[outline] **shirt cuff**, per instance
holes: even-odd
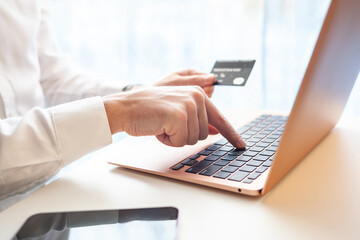
[[[63,159],[64,166],[70,163],[86,154],[101,148],[112,143],[112,138],[103,101],[101,97],[92,97],[56,106],[49,109],[53,122],[60,152]]]

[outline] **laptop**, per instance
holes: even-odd
[[[320,142],[333,128],[338,121],[343,111],[359,72],[360,66],[360,0],[333,0],[330,5],[315,47],[291,111],[288,117],[275,115],[261,115],[238,129],[248,145],[246,149],[236,149],[224,139],[216,139],[212,137],[193,146],[187,146],[180,148],[174,148],[163,145],[153,137],[130,137],[122,141],[113,148],[108,162],[122,167],[152,174],[252,196],[265,195]]]

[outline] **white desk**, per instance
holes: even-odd
[[[359,119],[343,119],[337,127],[275,188],[263,198],[252,198],[232,193],[150,175],[115,167],[106,163],[106,150],[91,160],[67,173],[59,179],[0,213],[0,239],[9,239],[28,216],[40,212],[92,210],[100,209],[135,208],[173,206],[179,208],[179,239],[333,239],[360,239],[360,195],[359,191],[360,175],[360,128]],[[233,122],[237,119],[233,116],[226,114]],[[243,117],[248,115],[244,112]]]

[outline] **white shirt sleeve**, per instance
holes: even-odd
[[[103,102],[100,96],[121,91],[122,86],[105,84],[86,76],[78,74],[71,70],[67,59],[61,52],[48,21],[49,10],[46,1],[42,1],[40,5],[35,4],[35,1],[29,2],[24,1],[18,6],[34,4],[30,9],[36,6],[40,8],[41,21],[36,32],[34,44],[36,51],[30,51],[35,58],[20,58],[24,61],[28,61],[26,66],[35,66],[24,70],[20,68],[17,72],[24,74],[15,79],[10,73],[8,79],[2,78],[3,83],[10,85],[16,82],[21,89],[20,93],[33,94],[35,99],[39,99],[39,106],[44,106],[41,99],[45,99],[46,105],[51,108],[32,107],[22,116],[9,116],[0,120],[0,200],[12,195],[21,193],[49,179],[64,166],[86,154],[112,143],[112,139]],[[4,108],[15,109],[25,101],[24,95],[15,93],[14,94],[16,100],[12,106],[6,95],[2,96]],[[29,69],[33,69],[31,73],[41,72],[39,81],[30,82],[26,80],[30,74]],[[13,26],[16,30],[30,35],[31,33],[25,29],[28,25],[19,23]],[[31,92],[31,84],[39,84],[40,81],[43,92],[39,91]],[[33,46],[31,35],[28,42],[22,42],[23,46]],[[38,21],[36,15],[38,11],[34,11],[34,19],[30,19],[32,23]],[[22,11],[14,12],[13,16],[22,16]],[[6,4],[10,5],[14,2],[8,1],[4,6],[5,12]],[[4,65],[3,72],[10,68]],[[24,29],[16,29],[23,25]],[[16,7],[8,8],[15,11]],[[17,47],[11,45],[13,50]],[[14,19],[25,20],[15,17]],[[7,42],[13,44],[18,43]]]
[[[84,155],[107,145],[112,142],[111,134],[109,128],[107,119],[101,97],[93,97],[53,107],[46,110],[39,108],[34,108],[22,117],[7,118],[0,121],[0,199],[22,192],[47,180],[56,173],[64,166]]]

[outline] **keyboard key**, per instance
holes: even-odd
[[[263,155],[259,155],[255,157],[252,159],[259,161],[265,161],[270,157]]]
[[[268,151],[266,150],[262,152],[261,151],[260,155],[270,156],[274,155],[274,152],[272,151]]]
[[[222,146],[218,145],[212,145],[208,147],[207,146],[206,150],[213,151],[217,150]]]
[[[226,154],[228,153],[225,151],[218,151],[216,152],[215,152],[211,155],[222,156]]]
[[[260,141],[262,139],[256,138],[251,138],[246,141],[248,142],[256,142],[256,143]]]
[[[259,167],[263,162],[262,161],[252,160],[248,162],[247,165],[252,166]]]
[[[246,165],[239,170],[240,171],[249,172],[253,172],[256,168],[256,167]]]
[[[230,180],[240,182],[249,175],[249,173],[241,171],[238,171],[236,172],[228,178]]]
[[[224,139],[221,139],[213,144],[217,145],[224,145],[228,143],[227,139],[223,138]]]
[[[177,170],[181,169],[184,165],[181,163],[178,164],[173,167],[172,166],[172,170]]]
[[[242,161],[234,161],[230,163],[229,166],[238,167],[240,167],[244,165],[246,163]]]
[[[254,157],[255,156],[259,153],[258,152],[250,151],[251,150],[244,152],[244,154],[242,155],[247,156]]]
[[[275,115],[270,117],[269,116],[268,120],[273,121],[274,121],[280,118],[282,116]]]
[[[214,155],[210,155],[206,157],[205,156],[204,160],[214,161],[219,159],[221,157],[219,156]]]
[[[238,129],[237,130],[238,133],[241,134],[242,134],[250,129],[250,127],[248,126],[245,126],[241,127]]]
[[[250,129],[252,130],[246,132],[245,134],[248,135],[254,135],[258,133],[258,131],[254,131],[254,129]],[[242,136],[243,138],[243,135]]]
[[[269,124],[262,122],[264,123],[259,124],[258,127],[261,127],[263,129],[267,127],[268,125]]]
[[[248,156],[239,156],[236,160],[242,161],[246,161],[245,162],[250,160],[252,158]]]
[[[270,144],[269,143],[261,142],[259,143],[258,143],[254,146],[257,147],[261,147],[265,148],[269,146]]]
[[[189,158],[187,159],[186,159],[181,162],[183,165],[191,161],[193,161],[193,159]]]
[[[274,142],[274,139],[270,139],[266,138],[261,141],[264,143],[269,143],[270,144]]]
[[[228,143],[223,146],[229,147],[233,147],[231,148],[235,147],[230,143]]]
[[[227,166],[223,168],[222,171],[233,173],[234,172],[238,169],[238,167],[232,166]]]
[[[264,172],[269,168],[267,167],[262,166],[258,168],[255,172],[262,173]]]
[[[267,134],[261,133],[260,133],[255,136],[255,137],[263,139],[264,138],[268,135]]]
[[[242,134],[241,137],[245,140],[250,138],[253,136],[250,134]]]
[[[257,125],[259,123],[257,122],[251,122],[247,124],[243,127],[246,127],[250,129]]]
[[[277,148],[278,147],[274,147],[270,146],[271,147],[266,148],[266,150],[276,152]]]
[[[273,122],[270,120],[266,120],[261,123],[263,123],[269,125]]]
[[[253,180],[247,179],[243,181],[243,183],[250,184],[254,181]]]
[[[201,161],[195,165],[186,170],[186,172],[190,173],[194,173],[195,174],[199,172],[208,166],[213,162],[211,161],[201,160],[203,161]]]
[[[230,176],[231,173],[222,171],[220,171],[216,173],[213,177],[224,179],[225,179],[229,176]]]
[[[257,136],[255,136],[252,138],[250,139],[257,139],[257,141],[260,141],[264,138],[259,136],[255,135]]]
[[[270,135],[266,138],[270,139],[274,139],[274,140],[278,138],[279,136],[271,134],[272,135]]]
[[[257,152],[260,152],[264,150],[264,149],[265,148],[256,146],[249,149],[249,150]]]
[[[184,161],[183,160],[182,164],[188,166],[192,166],[196,164],[197,162],[198,164],[198,161],[194,159],[188,159]]]
[[[201,172],[200,171],[200,175],[210,176],[217,172],[218,171],[222,168],[222,166],[212,165],[209,166],[209,167],[205,169]]]
[[[257,142],[252,142],[246,141],[247,147],[251,147],[255,145],[256,143]]]
[[[254,180],[260,176],[262,174],[260,173],[254,172],[256,173],[252,173],[248,178],[248,179],[253,180]]]
[[[198,153],[201,155],[205,155],[206,156],[212,153],[212,151],[206,150],[202,150],[202,151]]]
[[[272,165],[272,161],[271,160],[267,160],[263,165],[265,167],[270,167]]]
[[[230,163],[229,162],[229,161],[224,160],[220,159],[221,160],[217,160],[214,164],[215,165],[224,166]]]
[[[228,152],[234,149],[234,147],[226,146],[222,146],[219,150],[223,151],[227,151]]]
[[[272,132],[270,129],[269,131],[267,127],[266,130],[263,130],[262,133],[266,135],[268,135]]]
[[[263,114],[259,117],[257,118],[262,118],[263,119],[268,118],[272,116],[271,114]]]
[[[227,155],[223,157],[220,159],[230,161],[234,160],[237,156],[231,155]]]
[[[245,149],[238,149],[237,148],[233,149],[233,150],[229,152],[229,154],[239,156],[245,152],[247,150]]]
[[[196,154],[192,156],[191,155],[190,159],[196,159],[201,156],[198,154]]]
[[[278,128],[271,126],[270,126],[266,128],[266,129],[270,131],[274,131]]]

